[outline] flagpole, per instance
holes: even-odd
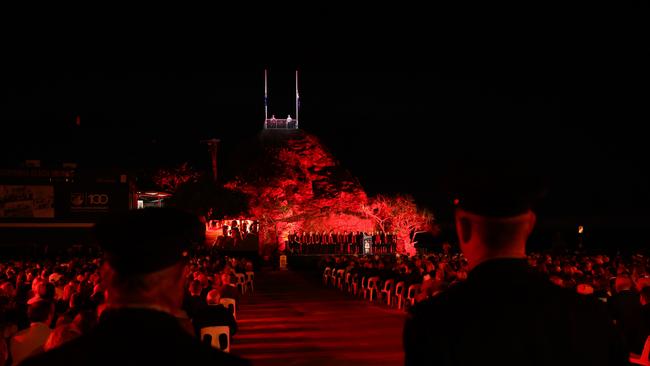
[[[266,122],[268,119],[268,88],[267,73],[267,69],[265,69],[264,72],[264,106],[265,120],[264,124],[266,129]]]
[[[298,79],[298,70],[296,70],[295,73],[295,77],[296,97],[296,109],[295,113],[296,117],[296,128],[298,128],[299,120],[299,98]]]

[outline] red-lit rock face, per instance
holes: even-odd
[[[283,251],[287,235],[293,231],[374,231],[374,223],[361,213],[361,206],[369,201],[366,194],[356,179],[337,162],[316,137],[301,131],[264,131],[262,137],[262,148],[263,156],[251,164],[253,168],[234,181],[227,183],[226,187],[244,192],[250,195],[251,214],[260,219],[261,227],[260,240],[263,245],[278,245]]]

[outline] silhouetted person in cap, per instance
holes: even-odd
[[[201,239],[202,225],[194,215],[167,208],[157,208],[133,211],[117,215],[97,224],[95,228],[97,239],[105,254],[105,261],[102,271],[102,277],[107,289],[106,308],[101,314],[97,327],[89,333],[49,352],[25,361],[24,365],[245,365],[249,362],[204,345],[197,338],[181,326],[182,306],[187,268],[187,250]]]
[[[544,189],[535,176],[518,171],[518,166],[504,167],[484,164],[460,177],[452,191],[457,200],[455,218],[460,248],[467,260],[470,270],[467,279],[434,296],[420,302],[409,311],[404,330],[405,365],[622,365],[627,364],[627,355],[604,306],[593,299],[556,286],[544,277],[528,267],[525,252],[526,242],[535,225],[536,217],[532,209]]]

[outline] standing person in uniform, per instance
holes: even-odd
[[[335,254],[336,252],[334,249],[334,244],[333,244],[331,232],[329,234],[328,232],[324,230],[323,232],[323,236],[324,236],[328,246],[328,253],[331,254]]]
[[[314,237],[313,232],[310,231],[307,235],[307,250],[308,254],[314,254]]]
[[[320,236],[318,231],[313,231],[312,234],[313,253],[316,254],[320,254],[321,247],[320,246]]]
[[[302,243],[302,234],[299,232],[301,231],[297,231],[295,235],[296,247],[296,254],[303,254]]]
[[[379,231],[375,231],[373,234],[372,238],[373,244],[373,253],[380,253],[381,255],[381,242],[380,238]]]
[[[356,244],[358,249],[357,249],[360,254],[364,254],[365,252],[365,245],[364,240],[365,236],[364,232],[360,231],[354,236],[353,240],[357,243]]]
[[[456,227],[462,252],[467,259],[470,271],[466,280],[435,296],[422,301],[412,308],[404,328],[405,365],[626,365],[628,356],[623,347],[621,336],[615,330],[604,305],[594,299],[557,286],[527,265],[526,242],[535,225],[536,217],[531,209],[543,190],[537,179],[515,168],[487,167],[484,163],[485,172],[479,170],[461,180],[456,189],[458,202],[455,215]]]

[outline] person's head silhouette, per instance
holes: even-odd
[[[487,260],[498,258],[524,258],[526,242],[536,223],[536,216],[532,209],[545,190],[543,181],[539,172],[532,173],[524,163],[492,163],[483,162],[467,166],[456,178],[457,180],[454,190],[455,218],[460,247],[471,268]]]
[[[105,255],[105,263],[102,271],[107,290],[106,302],[109,308],[114,307],[149,306],[171,313],[178,311],[182,305],[187,267],[187,254],[190,247],[202,239],[204,227],[195,215],[169,208],[152,208],[118,214],[98,223],[95,228],[97,240]]]

